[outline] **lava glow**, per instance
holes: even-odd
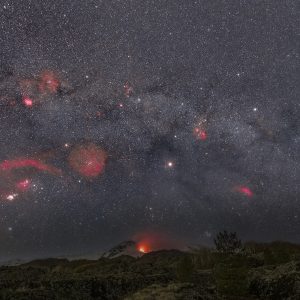
[[[138,251],[145,254],[146,253],[150,252],[150,250],[146,245],[142,244],[138,246]]]
[[[186,244],[185,245],[185,241],[183,241],[177,237],[173,237],[170,233],[166,232],[162,232],[160,231],[158,232],[150,230],[145,230],[147,231],[140,232],[134,235],[132,238],[135,241],[137,241],[136,246],[137,251],[138,251],[142,254],[160,250],[163,249],[179,249],[183,248]]]
[[[0,170],[3,171],[11,171],[15,169],[24,168],[29,167],[37,169],[41,171],[45,171],[50,173],[54,175],[61,175],[61,170],[43,163],[41,161],[33,159],[16,159],[12,160],[6,160],[1,163],[0,164]]]
[[[98,176],[102,173],[104,169],[107,156],[106,152],[101,148],[93,144],[89,144],[85,146],[83,145],[74,148],[70,154],[69,159],[69,163],[72,169],[81,175],[88,178],[94,178]]]
[[[236,188],[236,191],[248,197],[251,197],[255,194],[253,192],[249,187],[245,186],[240,186]]]

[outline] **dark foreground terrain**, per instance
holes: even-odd
[[[103,258],[96,261],[83,260],[71,261],[64,259],[50,259],[35,261],[18,266],[0,268],[0,299],[28,299],[32,300],[53,299],[85,299],[150,299],[245,299],[300,299],[300,246],[287,243],[276,242],[271,244],[248,243],[240,253],[222,253],[203,248],[185,252],[174,250],[153,252],[146,254],[139,258],[135,258],[128,256],[121,256],[113,259]]]

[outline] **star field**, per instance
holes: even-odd
[[[148,239],[166,247],[201,243],[210,244],[218,231],[225,229],[236,231],[244,239],[268,240],[281,239],[299,242],[300,194],[299,50],[297,20],[300,14],[295,1],[143,1],[23,1],[0,1],[0,63],[0,260],[45,256],[97,253],[121,240],[134,239]]]

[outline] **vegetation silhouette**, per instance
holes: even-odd
[[[72,261],[65,259],[57,259],[53,258],[33,261],[17,266],[0,266],[0,300],[40,300],[57,299],[61,300],[123,299],[130,300],[145,299],[181,299],[185,300],[202,299],[208,300],[235,299],[256,299],[295,300],[300,299],[300,245],[293,244],[286,242],[260,243],[252,242],[242,243],[237,234],[224,231],[215,236],[215,248],[199,247],[192,248],[188,251],[170,250],[162,250],[145,254],[140,257],[134,257],[123,255],[113,258],[102,257],[97,260],[88,260],[84,259]]]

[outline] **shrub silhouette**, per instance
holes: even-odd
[[[203,247],[198,247],[200,248],[196,248],[192,249],[194,256],[194,263],[196,268],[201,270],[208,269],[212,268],[214,266],[215,262],[215,256],[212,250],[212,249],[207,248]]]
[[[189,256],[184,256],[179,262],[177,266],[177,277],[179,281],[184,282],[189,282],[192,278],[192,277],[194,270],[194,265],[191,257]]]
[[[225,253],[236,253],[241,251],[242,249],[242,243],[240,239],[237,236],[236,232],[229,232],[229,234],[226,230],[222,232],[219,232],[214,240],[215,245],[218,252]]]

